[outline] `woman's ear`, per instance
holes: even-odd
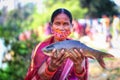
[[[50,27],[52,27],[52,22],[49,23]]]
[[[71,24],[72,28],[74,25],[75,24]]]
[[[73,24],[71,24],[70,26],[71,30],[73,28]]]
[[[71,24],[70,27],[71,33],[73,30],[73,24]]]

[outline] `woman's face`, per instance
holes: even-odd
[[[65,14],[63,13],[59,14],[54,18],[54,20],[52,26],[52,31],[56,39],[61,40],[63,40],[67,38],[68,35],[69,37],[70,31],[71,33],[70,29],[72,25],[71,25],[69,17]]]
[[[69,17],[65,14],[64,13],[60,13],[62,14],[59,14],[55,17],[53,22],[52,27],[53,28],[65,29],[70,28],[71,25]]]

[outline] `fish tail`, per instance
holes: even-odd
[[[106,66],[103,58],[114,58],[114,56],[108,53],[101,52],[101,53],[97,59],[98,62],[103,69],[106,69]]]
[[[101,58],[97,59],[98,62],[103,69],[106,69],[105,63],[103,59],[104,58]]]

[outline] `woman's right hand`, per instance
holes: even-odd
[[[53,71],[57,70],[58,66],[59,68],[68,56],[64,49],[62,49],[58,54],[56,49],[53,49],[51,59],[50,57],[50,61],[48,65],[48,69],[51,71]]]

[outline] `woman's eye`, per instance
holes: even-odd
[[[66,26],[70,25],[67,23],[62,24],[65,26]]]
[[[57,25],[57,26],[61,24],[58,22],[56,22],[55,25]]]

